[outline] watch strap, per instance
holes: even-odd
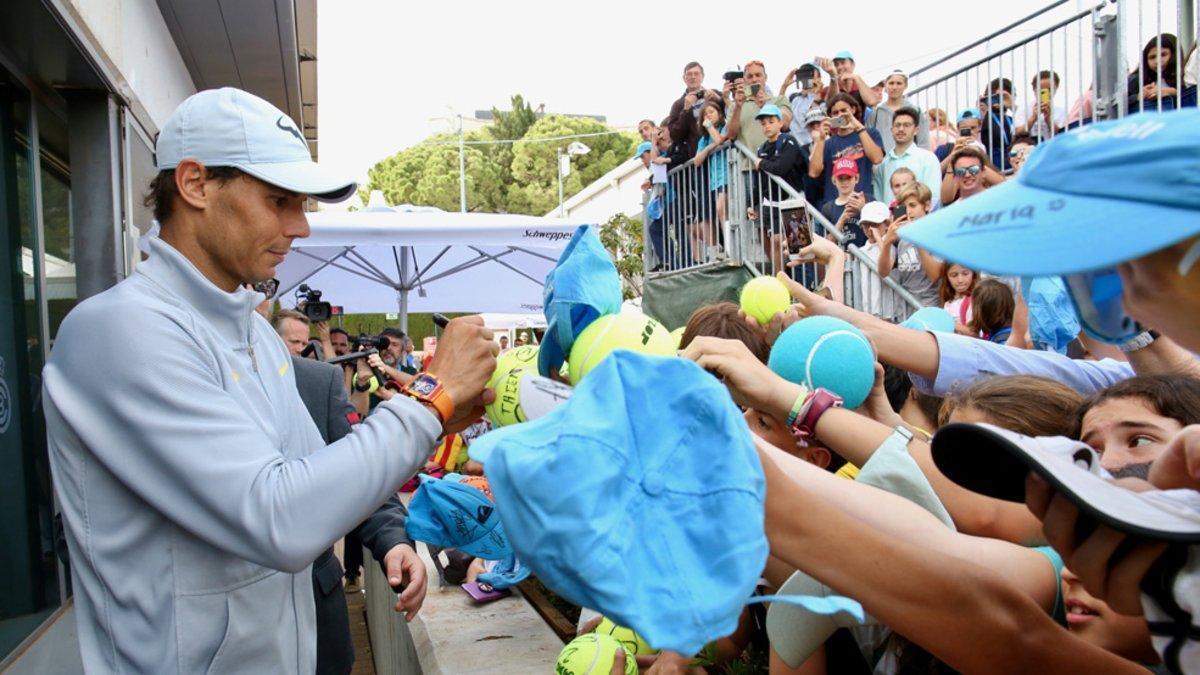
[[[1129,340],[1118,345],[1118,349],[1124,353],[1129,353],[1143,349],[1151,345],[1158,336],[1152,331],[1143,331]]]
[[[454,404],[445,389],[444,385],[434,376],[428,373],[421,373],[412,382],[400,388],[401,393],[417,401],[428,405],[433,408],[443,425],[452,417],[454,410]],[[432,380],[435,384],[433,390],[427,395],[413,389],[413,385],[422,380],[428,381]]]
[[[799,442],[807,445],[807,440],[815,436],[815,428],[821,416],[829,409],[835,407],[842,407],[843,399],[829,390],[822,388],[817,388],[810,393],[790,427],[793,434]]]

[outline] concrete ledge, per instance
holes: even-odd
[[[424,606],[416,619],[407,626],[419,663],[419,671],[427,675],[445,675],[467,673],[521,674],[552,671],[563,644],[515,588],[513,596],[479,606],[458,586],[439,587],[438,575],[423,543],[417,547],[427,568],[429,585]],[[372,627],[373,647],[378,655],[381,651],[375,644],[375,631]],[[375,565],[379,583],[386,581]],[[377,656],[377,673],[400,672],[379,669]],[[419,672],[414,668],[403,673]]]

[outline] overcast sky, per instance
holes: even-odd
[[[602,114],[615,126],[633,126],[641,117],[662,118],[682,91],[681,74],[683,64],[696,59],[707,68],[706,86],[719,87],[723,70],[757,57],[766,63],[769,83],[776,90],[789,69],[817,55],[827,56],[846,48],[854,52],[859,71],[872,82],[896,67],[910,70],[1046,5],[1047,0],[963,3],[935,0],[904,2],[869,0],[804,3],[697,2],[660,4],[623,0],[591,4],[523,0],[515,3],[451,2],[412,3],[393,0],[321,0],[318,9],[319,160],[363,178],[371,164],[421,140],[436,127],[432,119],[498,106],[506,109],[510,95],[520,93],[535,106],[544,104],[548,112]]]

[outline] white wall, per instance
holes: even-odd
[[[158,131],[178,104],[196,91],[191,78],[154,0],[64,0],[89,33],[81,38],[90,41],[115,69],[125,85],[125,94],[136,99],[132,107],[139,120],[152,135]]]
[[[620,213],[631,216],[639,214],[642,209],[642,197],[641,184],[648,177],[648,173],[641,165],[640,160],[636,160],[636,168],[631,171],[610,172],[596,182],[604,181],[604,185],[597,193],[577,202],[574,198],[567,200],[564,211],[567,217],[575,219],[583,219],[590,222],[603,223],[613,216]],[[610,185],[615,172],[617,176],[617,186]],[[557,210],[547,215],[557,215]]]

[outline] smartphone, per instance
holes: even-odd
[[[960,136],[967,137],[971,137],[973,134],[973,128],[969,127],[960,127],[958,131]]]
[[[831,128],[835,129],[839,129],[848,126],[849,124],[848,120],[841,116],[827,118],[829,122]]]
[[[907,215],[907,211],[906,207],[902,204],[898,204],[892,208],[891,211],[893,218],[898,218],[903,217]]]
[[[784,225],[784,233],[786,237],[789,257],[793,259],[800,259],[802,249],[812,244],[812,234],[809,226],[807,209],[786,209],[781,212]]]
[[[799,85],[802,90],[806,90],[812,88],[814,79],[810,76],[801,76],[799,81]]]
[[[731,82],[744,78],[744,71],[740,70],[732,70],[726,71],[723,75],[723,80]]]
[[[494,590],[489,587],[485,590],[481,588],[478,582],[470,582],[461,585],[461,588],[474,600],[479,603],[488,603],[511,595],[511,591],[507,589],[501,590]]]
[[[1039,99],[1042,104],[1046,104],[1050,103],[1051,99],[1051,91],[1047,88],[1043,88],[1039,90]]]

